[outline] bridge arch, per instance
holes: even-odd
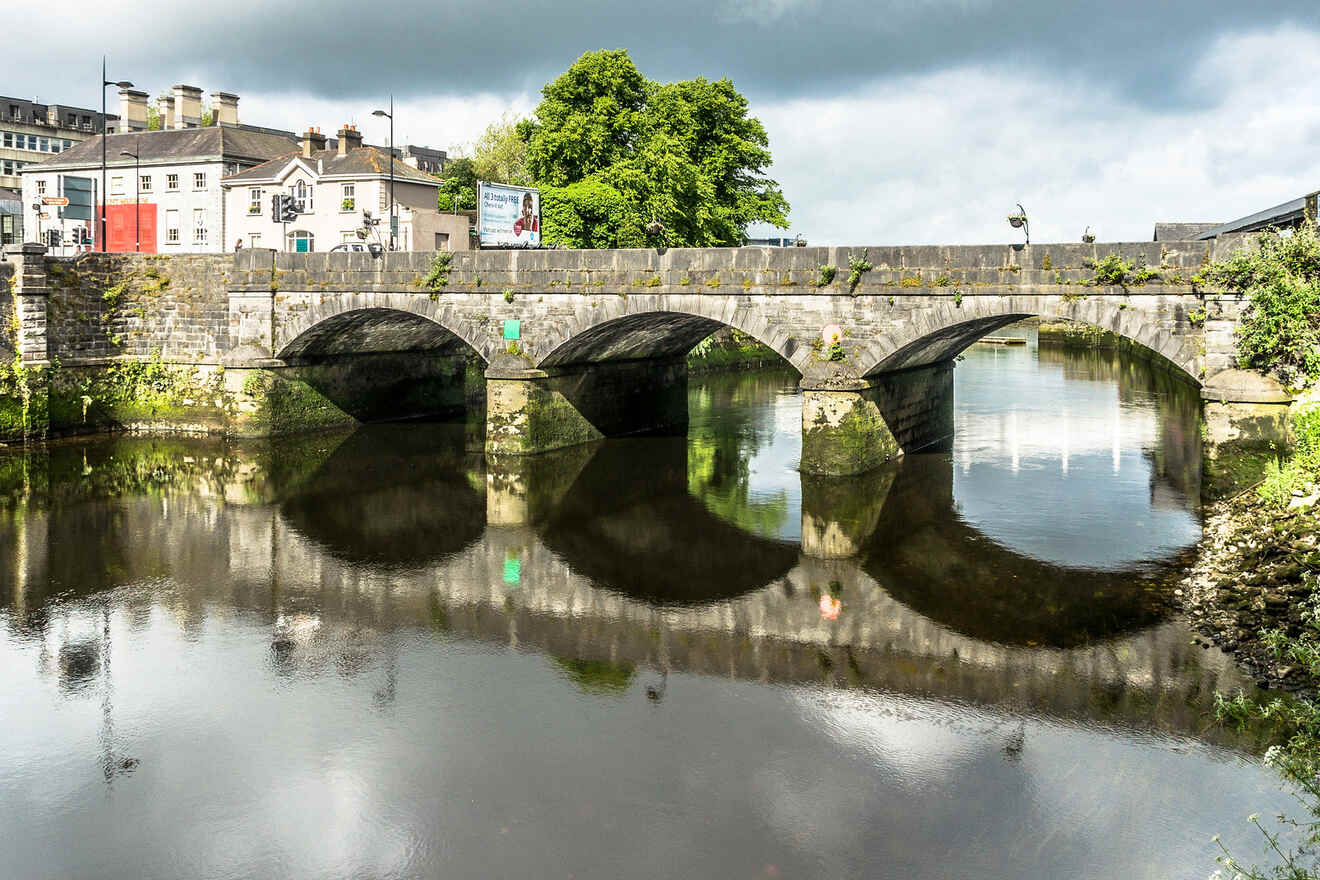
[[[301,311],[279,314],[273,330],[273,352],[277,358],[296,361],[341,355],[410,351],[450,354],[469,349],[487,363],[493,355],[495,343],[483,323],[440,302],[413,295],[382,294],[366,296],[359,294],[325,294]]]
[[[968,296],[959,303],[938,304],[913,312],[911,319],[894,326],[888,335],[876,337],[865,342],[857,364],[860,374],[870,376],[949,361],[980,338],[1004,326],[1029,317],[1069,320],[1094,326],[1130,340],[1162,357],[1199,386],[1203,382],[1204,350],[1193,335],[1171,333],[1149,309],[1131,308],[1107,298],[1044,296],[989,297]],[[1185,315],[1170,316],[1185,321]]]
[[[538,367],[555,367],[604,361],[676,358],[683,356],[702,340],[723,327],[735,328],[766,345],[801,373],[812,355],[790,327],[764,316],[765,309],[754,308],[750,302],[739,303],[738,297],[645,295],[631,295],[609,299],[590,309],[579,309],[549,336],[538,341],[533,351]]]

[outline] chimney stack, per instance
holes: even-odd
[[[326,147],[326,136],[321,133],[318,127],[309,127],[304,133],[302,139],[302,154],[303,158],[311,158],[313,153],[317,151],[323,151]]]
[[[353,125],[344,124],[346,125],[337,132],[338,138],[337,144],[338,150],[338,155],[342,156],[346,155],[351,150],[361,148],[363,140],[362,135]]]
[[[225,92],[213,92],[211,95],[214,120],[214,124],[226,126],[238,126],[238,109],[239,96]]]
[[[196,128],[200,126],[201,118],[201,88],[180,84],[175,84],[173,88],[175,110],[173,127],[177,129]]]
[[[119,132],[145,131],[148,125],[147,92],[127,88],[120,90]]]
[[[159,99],[161,120],[161,128],[164,130],[172,130],[175,126],[175,98],[171,95],[164,95]]]

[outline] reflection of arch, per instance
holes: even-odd
[[[595,309],[578,311],[549,339],[539,340],[536,350],[543,353],[537,365],[542,367],[611,360],[680,357],[707,336],[724,326],[735,328],[765,344],[801,372],[812,354],[810,348],[799,344],[788,328],[774,324],[762,314],[769,310],[761,308],[737,308],[732,298],[709,296],[672,297],[665,295],[633,295],[626,298],[607,298]]]
[[[1203,360],[1199,339],[1190,334],[1176,335],[1161,327],[1157,319],[1144,308],[1120,308],[1122,304],[1107,297],[1080,297],[1070,300],[1052,296],[983,297],[968,296],[958,305],[935,305],[915,314],[913,319],[890,327],[888,336],[878,336],[864,342],[858,368],[864,376],[948,361],[979,338],[1013,322],[1034,316],[1056,318],[1088,324],[1113,332],[1146,348],[1170,362],[1199,384]]]
[[[761,589],[783,577],[797,563],[797,546],[756,537],[712,514],[687,491],[686,438],[648,438],[611,441],[602,445],[541,528],[542,541],[572,569],[607,589],[660,604],[703,604]]]
[[[463,426],[427,424],[404,429],[394,425],[383,443],[378,429],[364,427],[346,439],[320,468],[280,504],[281,515],[292,528],[343,560],[381,565],[419,566],[455,553],[480,538],[485,526],[485,498],[464,475]]]
[[[1038,644],[1066,648],[1156,624],[1170,613],[1171,606],[1160,590],[1152,590],[1151,570],[1098,571],[1060,566],[1022,555],[993,541],[959,516],[952,499],[952,462],[947,456],[915,456],[903,459],[873,533],[863,541],[862,567],[899,601],[923,615],[968,636],[1002,644]]]
[[[470,319],[456,315],[453,309],[429,298],[406,294],[378,294],[368,297],[350,293],[321,295],[317,302],[295,316],[281,320],[275,330],[275,355],[286,360],[313,359],[329,355],[424,350],[436,353],[457,353],[465,348],[457,342],[464,343],[484,360],[489,360],[493,345],[482,326]]]

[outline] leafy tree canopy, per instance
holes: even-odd
[[[502,119],[489,125],[483,134],[472,147],[472,168],[478,180],[524,186],[533,184],[533,180],[527,166],[527,143],[518,133],[518,120],[506,114]]]
[[[438,191],[438,209],[442,211],[463,210],[474,210],[476,206],[476,184],[479,179],[476,173],[474,159],[463,157],[446,162],[444,176]]]
[[[730,246],[740,244],[745,226],[758,220],[787,225],[788,204],[777,184],[763,174],[772,162],[766,132],[758,120],[747,115],[748,103],[727,78],[712,82],[703,78],[663,84],[646,80],[624,50],[585,53],[563,75],[545,86],[534,119],[519,122],[514,129],[526,145],[526,170],[542,189],[545,240],[572,247],[669,246]],[[655,219],[664,226],[658,236],[647,233],[645,227]]]

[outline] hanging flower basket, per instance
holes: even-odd
[[[1007,217],[1008,221],[1013,228],[1022,228],[1027,221],[1027,217],[1023,214],[1012,214]]]

